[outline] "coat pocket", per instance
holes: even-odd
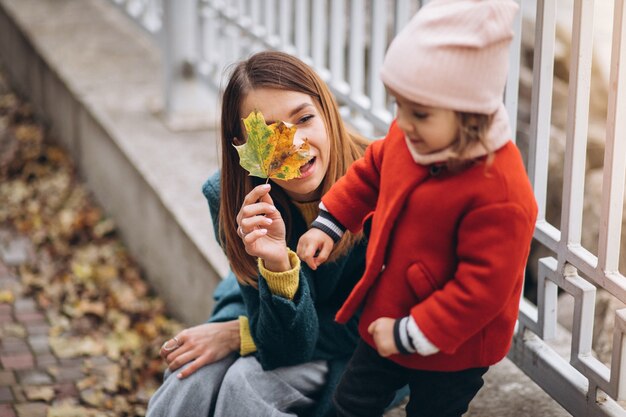
[[[438,289],[435,281],[423,265],[419,262],[415,262],[408,267],[406,274],[407,281],[418,300],[421,301],[425,299]]]

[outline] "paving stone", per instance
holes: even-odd
[[[26,237],[17,237],[4,244],[0,241],[0,257],[6,266],[18,266],[26,263],[31,256],[32,250],[30,242]]]
[[[0,346],[6,343],[10,343],[25,342],[24,338],[17,337],[13,336],[5,335],[0,341]]]
[[[0,259],[0,279],[6,277],[10,276],[10,272],[8,267]]]
[[[81,368],[83,364],[83,359],[81,358],[60,358],[59,361],[61,367],[74,368]]]
[[[17,412],[17,417],[46,417],[48,408],[46,404],[35,402],[32,403],[18,404],[17,403],[15,407]]]
[[[4,369],[26,369],[34,367],[34,360],[32,354],[30,352],[26,353],[1,355],[0,356],[0,361]]]
[[[10,388],[11,387],[0,387],[0,403],[4,403],[11,402],[14,400],[12,392]]]
[[[15,399],[14,403],[23,403],[27,401],[22,388],[20,385],[14,385],[11,387],[13,395]]]
[[[73,382],[82,379],[85,375],[81,368],[82,367],[61,367],[57,366],[55,367],[49,367],[48,370],[53,376],[56,381],[60,383],[67,382]]]
[[[17,313],[34,312],[38,312],[38,307],[35,301],[31,298],[20,298],[15,300],[14,306],[16,314]]]
[[[22,288],[22,284],[20,280],[9,272],[6,275],[0,276],[0,289],[5,290],[9,290],[14,291]]]
[[[0,354],[12,354],[25,352],[29,352],[29,346],[27,342],[23,339],[18,338],[14,337],[8,337],[2,340],[0,344]]]
[[[0,404],[0,417],[16,417],[16,415],[14,411],[12,406],[9,404]]]
[[[80,395],[74,383],[70,382],[65,382],[63,383],[59,383],[54,386],[55,391],[57,400],[61,400],[69,398],[76,398]]]
[[[56,365],[58,364],[58,360],[53,354],[49,353],[42,353],[40,354],[36,354],[35,358],[36,362],[38,368],[47,368],[51,366],[52,365]]]
[[[28,342],[33,352],[36,354],[50,353],[50,349],[48,337],[47,335],[37,335],[28,337]]]
[[[0,386],[9,386],[15,384],[16,380],[15,379],[14,373],[13,371],[5,370],[0,370]]]
[[[46,322],[41,322],[43,323],[36,322],[38,323],[24,323],[26,330],[29,335],[44,335],[48,336],[50,328],[50,325]]]
[[[32,369],[30,370],[22,370],[16,371],[18,381],[23,385],[44,385],[51,384],[53,381],[52,377],[44,370],[36,369]]]
[[[15,316],[16,320],[23,323],[46,324],[46,318],[41,312],[37,311],[31,312],[33,311],[27,311],[23,312],[17,312]]]
[[[0,313],[0,326],[4,324],[5,323],[14,323],[15,321],[11,313],[8,314]]]

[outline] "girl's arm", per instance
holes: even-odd
[[[380,167],[382,160],[384,140],[380,140],[371,144],[366,150],[364,157],[353,163],[344,177],[337,181],[323,197],[318,217],[312,223],[312,228],[303,235],[298,243],[297,251],[298,255],[310,268],[315,269],[327,260],[334,246],[342,237],[346,229],[356,234],[362,227],[365,219],[375,208],[378,199],[380,179]]]
[[[385,140],[378,140],[369,145],[363,157],[352,164],[345,175],[337,181],[323,197],[322,202],[325,208],[337,221],[342,227],[356,233],[361,230],[365,217],[375,209],[379,193],[380,179],[380,169],[383,157]]]

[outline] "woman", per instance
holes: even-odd
[[[346,325],[335,324],[333,316],[363,271],[366,239],[348,233],[330,255],[331,261],[313,272],[291,251],[317,214],[320,197],[345,173],[349,165],[363,154],[367,142],[358,136],[348,133],[340,118],[337,106],[327,87],[311,69],[295,57],[279,52],[261,52],[235,66],[223,96],[221,133],[222,169],[205,183],[203,191],[208,201],[217,237],[225,251],[232,271],[215,291],[216,308],[208,323],[185,330],[164,344],[161,353],[169,366],[164,383],[150,401],[148,416],[202,415],[217,416],[255,416],[332,415],[330,400],[333,390],[358,339],[356,317]],[[267,185],[261,179],[250,176],[240,165],[235,146],[246,142],[241,120],[254,110],[260,110],[268,124],[280,120],[297,126],[295,145],[308,138],[313,159],[301,169],[302,177],[289,181],[273,180]]]

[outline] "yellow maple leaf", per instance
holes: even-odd
[[[251,176],[256,176],[262,178],[275,178],[285,180],[297,178],[301,175],[300,168],[312,158],[309,154],[310,147],[307,139],[298,147],[292,144],[296,131],[295,126],[287,126],[284,122],[280,121],[268,126],[261,112],[255,110],[243,120],[247,135],[247,141],[242,145],[236,146],[240,159],[240,165],[249,172]]]

